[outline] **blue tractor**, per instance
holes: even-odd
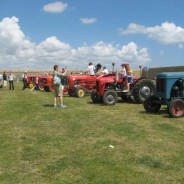
[[[150,113],[155,113],[160,111],[161,105],[166,105],[167,107],[168,114],[172,117],[176,118],[183,117],[184,115],[184,72],[162,72],[164,73],[159,73],[156,77],[156,90],[154,94],[155,95],[150,96],[145,100],[143,105],[144,105],[145,110]]]

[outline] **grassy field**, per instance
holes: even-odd
[[[28,89],[21,91],[22,83],[15,83],[15,90],[13,91],[0,89],[0,183],[4,184],[7,183],[14,184],[18,183],[55,184],[154,184],[180,184],[184,183],[184,118],[178,119],[169,118],[165,107],[162,108],[159,114],[149,114],[145,113],[142,104],[124,103],[120,99],[115,106],[105,106],[102,104],[93,104],[89,96],[82,99],[65,96],[64,101],[67,108],[63,109],[53,108],[53,93],[37,91],[32,92]]]

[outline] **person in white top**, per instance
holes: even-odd
[[[87,68],[87,74],[90,75],[95,75],[95,68],[92,62],[89,62],[89,66]]]
[[[9,89],[12,90],[14,90],[14,82],[13,84],[14,78],[16,78],[14,74],[13,75],[11,71],[8,76],[9,85]]]
[[[103,71],[101,73],[104,75],[108,75],[109,73],[108,69],[105,67],[103,67]]]

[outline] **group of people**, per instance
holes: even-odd
[[[129,64],[125,63],[124,63],[121,65],[122,69],[120,72],[120,78],[122,78],[122,82],[124,87],[125,85],[125,90],[124,88],[122,92],[128,92],[130,87],[130,84],[133,83],[133,72],[130,68]]]
[[[89,64],[87,68],[87,73],[88,75],[92,75],[92,76],[96,74],[97,73],[99,74],[108,75],[109,73],[108,69],[104,66],[102,71],[101,71],[98,73],[98,72],[101,68],[101,64],[97,64],[96,68],[91,61],[90,63],[89,61]]]
[[[6,72],[3,73],[3,77],[2,78],[3,82],[2,86],[5,87],[7,86],[7,81],[9,81],[9,88],[10,90],[14,90],[14,79],[16,78],[14,74],[10,71],[8,75],[7,76]]]
[[[14,81],[16,78],[16,77],[10,70],[9,74],[6,74],[6,72],[3,73],[3,87],[6,87],[7,85],[7,80],[9,83],[9,90],[14,90],[15,86],[14,88]],[[26,70],[22,76],[23,86],[23,91],[27,86],[27,73]]]

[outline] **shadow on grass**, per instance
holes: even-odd
[[[42,106],[47,107],[53,107],[53,105],[49,104],[45,104]]]
[[[100,106],[106,106],[103,102],[95,103],[91,101],[87,102],[87,104],[97,106],[97,105]]]
[[[157,115],[161,116],[162,114],[162,117],[168,118],[172,118],[168,115],[167,110],[166,108],[166,110],[164,109],[160,110],[159,112],[155,113],[151,113],[144,111],[140,111],[140,113],[144,114],[148,114],[148,115],[152,114],[153,115]]]

